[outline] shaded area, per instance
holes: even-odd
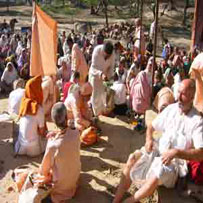
[[[3,11],[4,10],[0,10],[0,16],[9,16],[7,15],[11,16],[15,16],[26,17],[31,17],[32,13],[28,11],[24,11],[14,10],[10,10],[8,13],[7,10]]]

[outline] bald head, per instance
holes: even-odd
[[[196,90],[195,81],[196,80],[190,79],[185,79],[181,82],[181,86],[183,86],[185,90],[191,92],[189,93],[193,94],[194,97],[194,95]]]
[[[62,128],[60,129],[66,128],[67,124],[67,111],[65,105],[61,102],[57,102],[59,103],[54,104],[51,111],[51,116],[53,121],[54,121],[57,126],[57,127]]]
[[[193,105],[193,101],[196,89],[195,86],[195,81],[191,79],[186,79],[182,81],[178,92],[178,100],[179,106],[183,113],[184,112],[186,115],[189,112]]]

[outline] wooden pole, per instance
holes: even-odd
[[[140,30],[140,37],[139,41],[140,40],[139,48],[139,52],[141,63],[141,67],[142,65],[142,57],[141,53],[143,36],[143,1],[145,0],[141,0],[140,11],[140,23],[141,21]]]
[[[198,15],[197,17],[198,12],[199,0],[195,0],[195,6],[194,15],[192,28],[192,32],[191,45],[190,49],[191,51],[192,52],[195,45],[196,38],[195,40],[196,34],[197,21]]]
[[[157,41],[157,37],[158,25],[158,21],[159,15],[158,17],[159,13],[159,0],[156,0],[156,4],[155,13],[156,11],[155,15],[156,13],[155,18],[155,28],[154,43],[153,58],[153,65],[152,80],[152,93],[154,93],[154,75],[155,71],[156,57]]]

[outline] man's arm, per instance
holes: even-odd
[[[151,123],[147,128],[146,135],[146,137],[145,148],[147,152],[151,152],[153,149],[153,133],[155,130],[152,125]]]
[[[199,149],[195,149],[185,150],[177,150],[177,152],[176,157],[182,159],[189,160],[202,161],[203,159],[203,148]]]
[[[178,158],[182,159],[187,160],[202,161],[203,159],[203,148],[199,149],[192,149],[186,150],[174,149],[170,149],[163,153],[162,156],[162,160],[163,164],[167,165],[170,164],[171,160],[174,158]]]

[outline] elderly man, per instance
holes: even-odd
[[[131,154],[123,171],[123,175],[114,200],[114,203],[121,202],[124,193],[130,186],[132,181],[135,182],[144,178],[145,181],[139,189],[135,192],[134,196],[129,197],[125,202],[138,202],[142,199],[152,194],[159,185],[163,185],[169,188],[174,186],[178,176],[182,177],[187,174],[187,167],[186,160],[195,160],[199,161],[203,159],[203,119],[193,107],[193,101],[195,93],[195,81],[188,79],[182,81],[179,91],[178,102],[170,105],[161,112],[148,128],[147,131],[145,149],[144,147]],[[155,130],[163,132],[163,134],[159,141],[158,147],[155,146],[152,135]],[[140,166],[140,159],[144,164]]]
[[[107,81],[108,80],[113,76],[113,71],[115,62],[115,58],[113,50],[113,45],[111,42],[107,42],[104,44],[96,46],[93,52],[92,59],[92,63],[89,72],[89,80],[93,88],[92,97],[92,106],[95,117],[96,116],[103,114],[105,111],[106,99],[105,86],[103,85],[103,81]]]

